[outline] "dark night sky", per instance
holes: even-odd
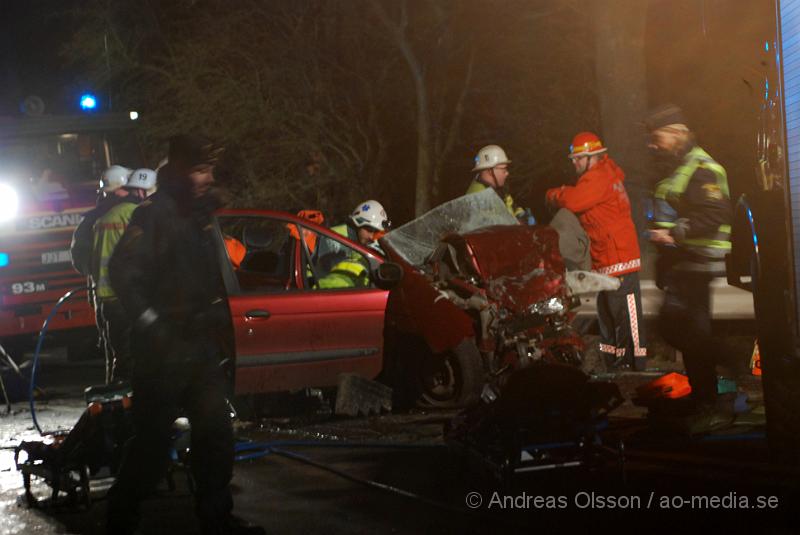
[[[62,110],[71,103],[72,93],[81,90],[74,85],[76,71],[66,66],[58,54],[58,47],[71,30],[65,23],[64,14],[76,0],[0,0],[0,115],[17,113],[21,100],[28,95],[38,95],[46,101],[48,111]]]
[[[758,51],[773,30],[774,3],[770,0],[651,0],[646,41],[650,103],[671,99],[684,106],[697,127],[702,143],[729,168],[734,183],[749,178],[753,168],[753,143],[757,106],[743,80],[752,78],[756,83],[760,75]],[[29,95],[37,95],[44,99],[49,113],[76,111],[77,96],[88,86],[81,83],[78,66],[67,66],[58,54],[61,45],[72,32],[65,13],[80,0],[0,0],[0,116],[17,114],[22,100]]]

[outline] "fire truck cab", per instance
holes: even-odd
[[[84,115],[56,115],[0,117],[0,337],[5,348],[12,354],[32,349],[38,332],[57,301],[69,290],[86,287],[86,281],[72,268],[70,250],[72,233],[86,212],[96,205],[98,178],[103,170],[115,162],[132,167],[140,160],[133,134],[133,123],[128,115],[95,113]],[[66,344],[70,359],[89,356],[95,345],[94,314],[84,291],[64,304],[50,322],[48,332],[62,344]]]

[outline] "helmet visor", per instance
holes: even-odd
[[[384,219],[382,223],[382,228],[376,228],[372,221],[366,218],[359,216],[354,216],[353,220],[358,228],[365,227],[377,232],[382,231],[388,231],[391,227],[391,221],[388,219]]]

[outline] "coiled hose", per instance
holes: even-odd
[[[68,290],[56,303],[43,323],[42,327],[39,332],[35,349],[31,373],[29,389],[29,403],[33,424],[42,437],[44,433],[37,420],[35,409],[35,399],[34,395],[36,382],[36,374],[40,352],[50,322],[62,305],[80,291],[87,291],[89,287],[83,286]]]

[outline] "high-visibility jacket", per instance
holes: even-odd
[[[70,249],[73,267],[80,273],[85,276],[89,277],[91,273],[92,263],[92,254],[94,250],[94,225],[96,221],[104,215],[112,208],[124,200],[125,198],[114,195],[99,200],[96,207],[84,214],[80,223],[73,233]]]
[[[667,202],[675,211],[672,220],[657,213],[654,227],[669,229],[682,255],[675,265],[675,269],[684,270],[724,273],[724,258],[731,248],[730,238],[732,214],[726,170],[700,147],[695,145],[685,154],[682,162],[671,175],[658,183],[655,190],[655,202]]]
[[[330,230],[338,234],[351,240],[351,241],[358,242],[357,230],[350,225],[345,223],[336,225],[330,228]]]
[[[336,288],[346,288],[365,287],[369,285],[369,273],[367,268],[359,261],[347,259],[339,262],[334,266],[328,274],[320,278],[318,282],[318,286],[323,289]]]
[[[593,270],[606,275],[617,276],[639,271],[641,267],[640,251],[636,230],[632,219],[629,199],[624,186],[624,172],[610,157],[605,156],[579,178],[575,186],[564,186],[548,190],[546,194],[548,200],[558,206],[569,210],[577,215],[590,240],[590,249]]]
[[[514,206],[514,202],[513,197],[509,194],[504,194],[503,200],[509,213],[513,216],[518,218],[524,214],[524,210],[522,208]],[[489,186],[477,180],[473,180],[467,190],[466,194],[478,193],[488,188]]]
[[[96,221],[93,228],[94,240],[94,248],[92,258],[91,275],[95,283],[97,297],[101,299],[115,298],[115,294],[111,286],[109,275],[109,262],[113,252],[129,224],[132,214],[138,203],[132,200],[128,200],[115,205]]]

